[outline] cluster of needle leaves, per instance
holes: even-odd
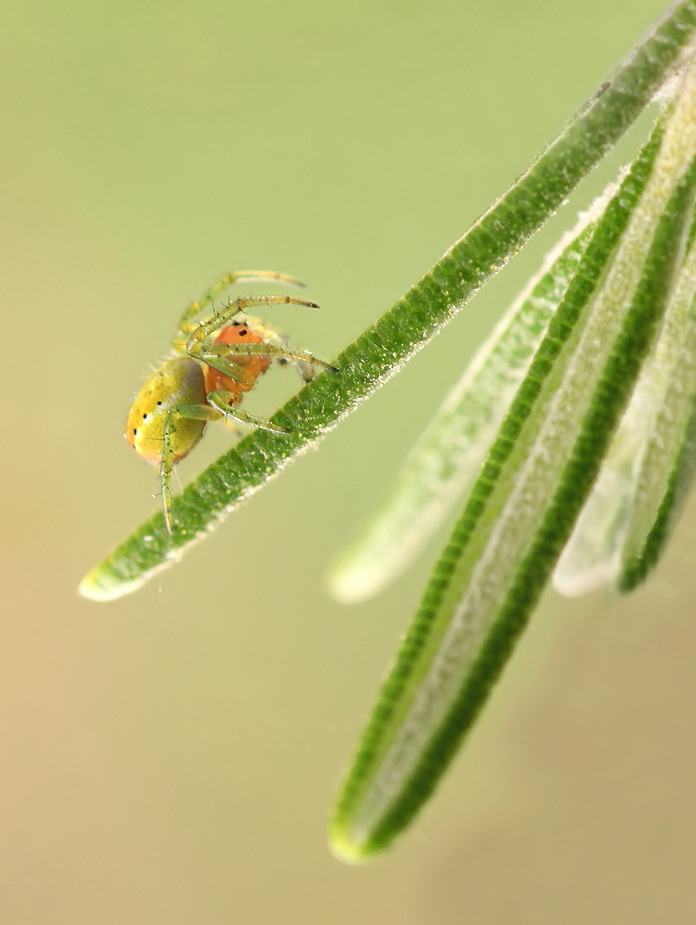
[[[657,559],[691,475],[696,439],[696,328],[691,301],[696,287],[696,257],[692,220],[696,181],[696,78],[689,58],[696,31],[696,0],[678,3],[527,171],[395,305],[334,360],[341,376],[320,375],[280,409],[271,420],[293,430],[281,441],[266,432],[253,432],[206,470],[176,498],[176,533],[168,535],[161,512],[154,515],[84,579],[80,591],[95,600],[109,600],[135,590],[209,531],[214,524],[330,430],[429,341],[547,220],[670,80],[676,89],[658,116],[655,128],[630,170],[555,253],[508,314],[426,434],[376,518],[337,563],[331,582],[338,596],[356,601],[378,591],[398,570],[468,479],[472,486],[457,526],[434,572],[339,797],[331,828],[333,850],[348,860],[362,859],[387,848],[427,800],[478,712],[553,571],[558,588],[577,593],[609,579],[626,590],[640,581]]]

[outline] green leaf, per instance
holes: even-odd
[[[690,69],[667,122],[657,156],[658,129],[599,221],[579,267],[520,388],[461,517],[435,569],[413,623],[385,685],[338,800],[331,828],[331,841],[336,854],[348,860],[363,859],[388,847],[432,793],[479,711],[546,584],[594,482],[611,438],[654,343],[682,262],[696,191],[696,67]]]
[[[174,513],[179,527],[170,539],[161,514],[153,516],[86,576],[80,587],[81,594],[96,600],[111,600],[134,590],[155,574],[179,559],[186,548],[207,534],[222,517],[280,471],[289,461],[310,447],[393,374],[442,327],[479,288],[512,257],[610,148],[650,101],[692,39],[696,23],[696,0],[688,0],[677,5],[503,198],[491,207],[459,242],[374,325],[336,359],[340,376],[321,375],[274,416],[273,421],[293,431],[284,439],[259,432],[248,437],[209,468],[176,499]]]
[[[645,578],[658,559],[691,481],[694,449],[694,409],[696,402],[696,316],[694,312],[693,294],[696,290],[696,249],[692,230],[692,244],[682,267],[656,343],[642,370],[629,404],[613,439],[596,483],[554,572],[554,586],[561,593],[572,595],[585,593],[604,583],[613,582],[626,592]]]
[[[654,417],[654,426],[649,430],[642,457],[643,463],[636,487],[634,504],[622,553],[621,569],[617,582],[622,591],[630,590],[643,580],[658,558],[693,479],[696,459],[696,279],[696,243],[692,243],[689,254],[684,263],[658,344],[650,363],[647,380],[638,397],[643,399],[643,409],[650,408]]]
[[[347,604],[362,600],[377,593],[408,567],[477,472],[543,337],[553,314],[565,293],[594,230],[593,213],[586,213],[568,241],[564,238],[560,255],[554,252],[479,350],[408,456],[388,494],[362,530],[338,557],[331,570],[329,584],[335,597]]]
[[[641,582],[656,563],[669,536],[677,515],[696,474],[696,403],[684,434],[684,441],[665,485],[662,499],[651,527],[645,536],[643,544],[631,555],[624,555],[621,571],[617,581],[620,591],[630,591]]]

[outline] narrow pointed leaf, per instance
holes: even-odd
[[[654,341],[682,259],[696,186],[696,89],[692,71],[671,114],[654,164],[656,138],[646,147],[600,221],[567,294],[552,321],[445,551],[436,567],[413,624],[383,690],[337,804],[331,828],[332,845],[339,856],[355,861],[385,849],[409,822],[433,790],[482,705],[544,587],[594,481],[611,438]],[[605,258],[618,231],[621,240],[608,270]]]
[[[692,420],[696,397],[696,317],[694,313],[693,295],[696,290],[696,244],[692,243],[689,254],[684,262],[655,347],[645,364],[595,485],[554,573],[554,585],[561,593],[575,595],[587,592],[604,583],[613,582],[628,591],[644,578],[659,556],[676,513],[690,483],[693,451]]]
[[[682,270],[667,320],[650,369],[657,398],[656,420],[644,453],[644,462],[623,550],[618,585],[623,592],[630,590],[643,580],[658,559],[693,480],[696,460],[696,298],[696,243],[694,243]]]

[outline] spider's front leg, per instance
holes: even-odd
[[[263,296],[237,300],[194,329],[189,336],[185,348],[188,355],[204,363],[237,382],[244,381],[244,373],[240,378],[239,364],[233,357],[265,357],[271,359],[285,359],[295,363],[306,382],[313,378],[307,371],[307,367],[315,366],[336,373],[336,368],[309,353],[292,349],[278,333],[254,319],[249,319],[248,327],[252,329],[252,336],[245,342],[238,338],[231,342],[220,343],[220,338],[214,343],[210,343],[210,339],[215,333],[231,325],[239,325],[240,331],[244,323],[232,321],[236,316],[250,306],[262,304],[294,304],[318,309],[316,303],[285,296]],[[254,323],[262,328],[258,334],[254,329]]]
[[[211,318],[195,327],[187,338],[186,351],[190,352],[189,348],[198,342],[202,342],[229,323],[234,317],[251,306],[264,305],[292,304],[312,308],[320,308],[317,304],[311,301],[299,299],[288,296],[256,296],[244,298],[238,298],[214,313]]]
[[[238,271],[227,274],[217,281],[197,300],[191,303],[184,311],[179,321],[173,345],[178,349],[182,348],[195,325],[196,319],[211,305],[217,297],[237,283],[252,282],[261,282],[280,283],[304,289],[305,284],[291,276],[273,271],[250,271]]]
[[[330,372],[337,373],[337,368],[307,352],[296,350],[286,346],[279,346],[263,343],[250,343],[248,344],[214,344],[195,348],[189,351],[189,355],[198,359],[237,382],[242,382],[245,378],[239,366],[235,361],[234,357],[266,357],[272,359],[285,359],[303,364],[317,366]],[[308,381],[313,377],[303,374],[303,378]]]

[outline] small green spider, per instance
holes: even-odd
[[[234,283],[254,281],[281,282],[296,286],[304,285],[292,277],[271,271],[239,271],[227,275],[218,281],[199,299],[187,307],[180,320],[172,345],[172,355],[151,374],[134,400],[127,421],[125,436],[132,448],[146,461],[159,466],[163,513],[168,533],[173,534],[171,478],[174,464],[186,456],[200,439],[209,421],[223,420],[229,424],[241,423],[280,434],[290,431],[269,421],[256,418],[238,407],[245,393],[250,391],[274,360],[293,363],[306,383],[313,378],[315,366],[336,373],[334,367],[308,353],[290,348],[285,337],[271,325],[242,313],[252,305],[294,304],[317,309],[316,303],[287,296],[258,296],[235,299],[220,309],[212,309],[214,300]]]

